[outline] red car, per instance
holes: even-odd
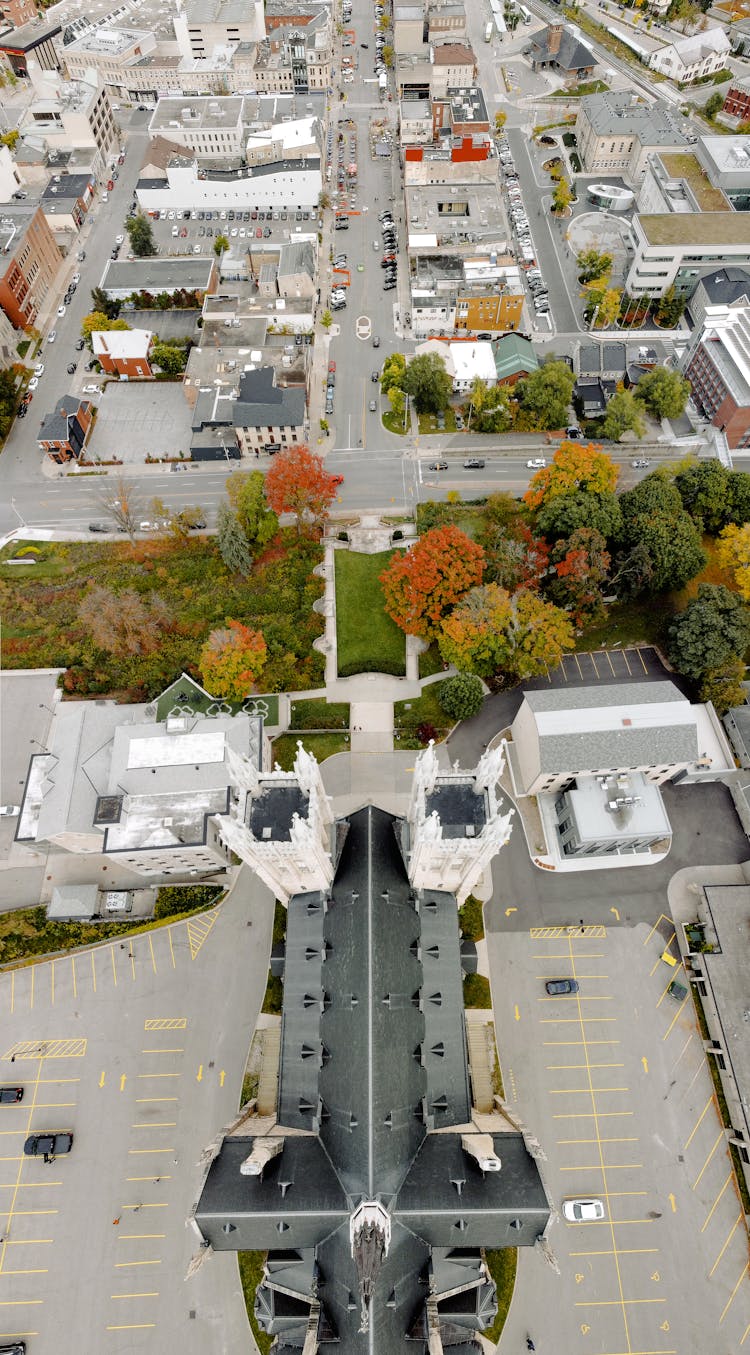
[[[334,485],[339,486],[344,482],[344,477],[340,475],[333,475],[332,478]]]
[[[328,364],[328,369],[329,373],[336,373],[336,362],[332,359]]]
[[[262,238],[263,234],[263,231],[261,227],[258,227],[255,232],[256,238]]]

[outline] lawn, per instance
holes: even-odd
[[[663,640],[665,627],[671,617],[671,608],[667,602],[651,599],[612,604],[607,610],[607,615],[603,621],[584,630],[583,634],[577,637],[575,648],[579,651],[595,650],[618,644],[658,643]]]
[[[329,703],[323,698],[310,698],[291,702],[290,730],[318,730],[339,729],[348,730],[350,722],[350,707],[348,703]]]
[[[305,734],[300,730],[281,736],[274,740],[272,746],[274,763],[278,762],[282,770],[292,770],[297,751],[297,742],[301,741],[306,750],[313,754],[320,763],[336,753],[350,750],[348,736],[341,732]]]
[[[92,542],[60,543],[14,543],[0,552],[0,604],[3,615],[3,657],[6,668],[64,667],[64,690],[77,695],[113,695],[123,702],[152,699],[184,671],[199,677],[197,666],[200,650],[210,631],[235,619],[263,631],[269,653],[261,684],[275,691],[320,686],[325,662],[311,644],[323,631],[323,618],[312,608],[324,585],[311,571],[321,558],[320,544],[282,532],[246,579],[228,571],[213,540],[205,538],[110,543]],[[116,655],[95,646],[78,616],[78,608],[92,583],[117,593],[130,589],[147,601],[156,594],[165,603],[171,620],[155,653]],[[23,550],[36,562],[32,565],[7,564]]]
[[[416,516],[417,527],[420,534],[435,526],[452,523],[472,539],[476,539],[484,525],[484,511],[486,499],[469,503],[462,501],[440,501],[426,500],[417,505]]]
[[[453,723],[445,713],[439,701],[439,693],[442,683],[437,682],[425,686],[419,698],[394,703],[394,746],[405,748],[422,746],[423,740],[417,739],[417,730],[424,726],[431,726],[434,730],[434,736],[438,741],[444,737]]]
[[[239,1274],[251,1329],[261,1355],[268,1355],[276,1339],[262,1331],[256,1321],[254,1311],[255,1291],[262,1281],[265,1262],[267,1253],[259,1251],[237,1252]]]
[[[499,1342],[510,1307],[514,1292],[517,1263],[517,1251],[514,1247],[500,1250],[489,1250],[485,1252],[485,1260],[497,1290],[498,1312],[492,1326],[483,1333],[493,1345]]]
[[[338,549],[335,553],[337,638],[338,650],[338,675],[342,677],[364,672],[380,672],[403,676],[405,672],[405,635],[385,613],[383,595],[379,577],[394,552],[363,554]]]

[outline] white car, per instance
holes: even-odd
[[[86,384],[83,389],[83,393],[90,394],[99,394],[100,390],[99,386],[92,384]]]
[[[546,458],[540,457],[527,460],[526,466],[530,469],[546,468],[547,464]]]
[[[115,238],[115,243],[120,246],[124,241],[124,234],[118,234]]]
[[[17,806],[10,804],[0,805],[0,817],[17,817],[20,813],[20,806]]]
[[[57,336],[55,328],[48,333],[47,338],[47,343],[51,343],[55,342]]]
[[[196,243],[193,247],[193,251],[192,251],[194,255],[199,255],[201,252],[201,246]]]
[[[66,306],[62,303],[57,309],[57,316],[60,318],[64,317],[66,313]]]
[[[35,391],[38,387],[39,383],[39,379],[36,375],[30,379],[27,388],[30,391]]]
[[[74,273],[71,279],[71,285],[77,285],[80,281],[81,276],[80,273]]]
[[[235,227],[231,229],[230,234],[231,237],[234,238],[238,236],[238,228]]]
[[[42,362],[35,363],[34,371],[34,375],[37,379],[42,376],[45,370],[45,366]]]
[[[175,212],[176,211],[172,210],[167,213],[168,220],[174,220],[175,218]]]
[[[595,1199],[569,1199],[562,1202],[562,1210],[563,1216],[567,1221],[580,1222],[598,1221],[603,1219],[605,1214],[604,1206],[601,1200]]]
[[[166,209],[161,209],[159,213],[159,219],[163,220],[167,218],[167,213]]]
[[[101,195],[101,201],[104,203],[108,202],[109,195],[107,191],[103,191]]]

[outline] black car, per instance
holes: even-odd
[[[71,363],[67,365],[67,373],[70,375],[74,374],[77,369],[77,363]]]
[[[572,979],[563,978],[547,981],[545,985],[546,992],[551,995],[557,995],[574,994],[579,991],[579,985],[576,979]]]
[[[26,1355],[26,1344],[24,1341],[20,1341],[7,1345],[0,1346],[0,1355]]]
[[[26,417],[27,411],[27,407],[25,404],[21,404],[17,412],[17,417],[22,419]]]
[[[76,342],[75,346],[75,350],[80,352],[84,349],[85,345],[85,340],[82,338]]]
[[[88,530],[93,533],[108,533],[111,529],[108,524],[98,521],[88,523]]]
[[[371,382],[375,383],[379,382],[380,378],[380,373],[377,371],[372,371],[371,376]]]
[[[396,288],[397,284],[396,280],[388,280],[383,283],[383,290],[386,291],[392,290]]]
[[[485,459],[472,457],[465,460],[463,464],[464,468],[469,469],[480,469],[485,467]]]
[[[45,1163],[51,1162],[55,1156],[70,1152],[73,1144],[73,1133],[68,1131],[49,1131],[33,1133],[24,1141],[24,1154],[31,1156],[43,1156]]]
[[[440,461],[436,461],[429,463],[429,471],[442,471],[448,469],[448,465],[447,461],[442,460]]]
[[[13,1104],[19,1102],[23,1099],[24,1091],[23,1087],[11,1086],[0,1086],[0,1104]]]

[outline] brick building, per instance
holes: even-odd
[[[722,111],[729,116],[734,117],[743,122],[750,120],[750,78],[743,79],[733,79],[730,84],[725,97]]]
[[[141,329],[128,330],[96,331],[92,332],[92,350],[103,371],[111,375],[115,375],[122,379],[151,377],[152,373],[149,356],[153,340],[153,332]]]
[[[61,464],[80,457],[92,422],[92,406],[90,400],[82,400],[75,396],[66,396],[60,400],[55,410],[44,418],[37,439],[41,449],[47,453],[53,460]]]
[[[16,28],[34,20],[37,12],[35,0],[0,0],[0,13],[4,21]]]
[[[0,231],[0,306],[16,329],[26,329],[33,326],[50,290],[54,285],[63,260],[42,207],[28,209],[20,205],[4,204]]]
[[[703,410],[714,426],[724,433],[731,449],[747,447],[750,443],[750,307],[707,306],[702,329],[697,332],[682,361],[682,371],[692,385],[692,399],[696,406]]]

